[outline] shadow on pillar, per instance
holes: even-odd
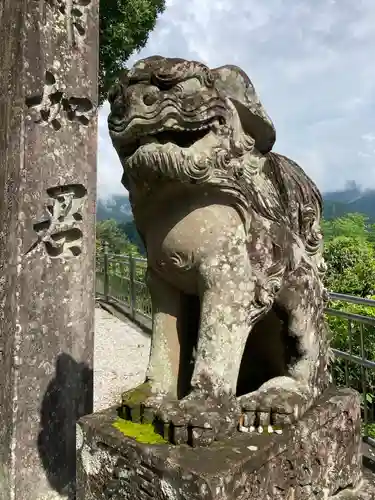
[[[68,500],[75,500],[76,466],[75,462],[76,446],[76,431],[75,424],[79,418],[93,412],[93,371],[84,363],[77,363],[70,355],[63,353],[57,358],[55,378],[51,381],[45,393],[42,404],[40,416],[40,425],[41,429],[38,438],[38,447],[39,455],[51,487],[60,494],[68,497]]]

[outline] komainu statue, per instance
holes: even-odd
[[[146,382],[123,396],[128,418],[140,422],[153,422],[170,442],[206,445],[238,431],[278,429],[299,419],[329,385],[331,378],[328,372],[329,351],[323,315],[326,295],[321,279],[325,269],[320,228],[322,201],[317,187],[294,161],[271,151],[275,141],[275,129],[258,98],[251,81],[241,69],[230,65],[212,69],[197,62],[153,56],[138,62],[109,92],[111,111],[108,121],[111,139],[123,165],[123,184],[128,190],[137,228],[146,246],[148,262],[147,280],[152,300],[153,316],[152,346]]]

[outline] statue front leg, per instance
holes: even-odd
[[[140,386],[124,394],[122,399],[122,403],[129,419],[136,422],[153,420],[153,414],[165,399],[177,399],[177,391],[180,350],[180,345],[178,335],[178,321],[181,310],[181,293],[162,279],[159,275],[149,268],[147,272],[147,283],[151,296],[153,316],[153,324],[150,357],[145,382]]]
[[[153,316],[153,324],[151,348],[149,363],[147,371],[147,379],[151,384],[153,393],[157,395],[168,395],[177,399],[177,389],[180,353],[180,344],[178,332],[178,321],[181,310],[181,295],[180,291],[169,284],[151,269],[149,269],[147,275],[147,284],[151,295]]]
[[[251,326],[247,320],[253,296],[253,282],[240,283],[243,289],[239,290],[236,282],[228,282],[212,287],[204,292],[201,302],[201,317],[196,354],[195,366],[192,378],[192,395],[201,393],[213,395],[234,395],[236,391],[237,380],[243,352]]]
[[[255,285],[247,255],[242,260],[240,251],[232,261],[214,266],[216,259],[202,266],[201,273],[203,283],[201,297],[201,312],[195,361],[190,394],[181,400],[179,406],[184,420],[176,423],[182,426],[184,421],[188,422],[189,431],[188,442],[194,445],[207,445],[212,441],[229,435],[236,430],[240,413],[240,409],[236,396],[237,379],[246,342],[253,323],[251,319],[251,311],[259,308],[255,303]]]

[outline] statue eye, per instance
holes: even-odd
[[[146,93],[143,97],[143,101],[145,105],[150,106],[156,103],[158,99],[158,96],[154,93]]]

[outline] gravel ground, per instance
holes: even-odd
[[[150,337],[130,321],[124,322],[97,306],[95,312],[95,340],[94,363],[94,412],[119,403],[121,393],[143,382],[149,356],[150,342]]]

